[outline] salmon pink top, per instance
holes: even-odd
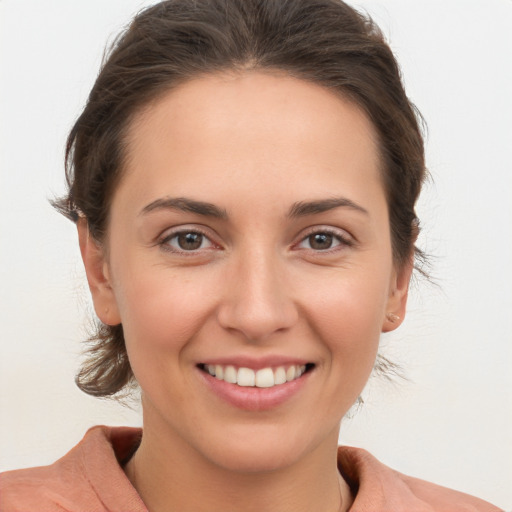
[[[98,426],[89,430],[81,442],[67,454],[52,465],[0,473],[0,512],[148,512],[139,495],[126,476],[122,468],[138,447],[142,434],[141,429],[125,427],[110,427]],[[350,512],[500,512],[498,508],[482,500],[417,479],[405,476],[385,466],[367,452],[358,448],[340,447],[338,453],[339,470],[351,487],[355,499]]]

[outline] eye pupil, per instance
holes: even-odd
[[[309,239],[310,247],[317,250],[324,250],[329,249],[332,245],[333,239],[333,235],[326,233],[317,233],[310,236]]]
[[[203,235],[199,233],[195,233],[189,232],[191,233],[182,233],[178,235],[178,244],[181,249],[186,250],[195,250],[200,248],[202,244],[203,240]]]

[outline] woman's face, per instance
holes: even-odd
[[[393,265],[387,205],[380,175],[376,136],[371,123],[359,108],[317,85],[282,75],[249,72],[208,76],[186,83],[147,107],[131,124],[124,175],[113,197],[105,253],[81,239],[96,309],[102,321],[111,324],[122,322],[130,363],[143,392],[145,434],[174,442],[180,448],[225,468],[255,471],[279,468],[336,445],[340,421],[364,387],[375,360],[380,332],[396,327],[386,319],[387,312],[403,317],[410,268],[397,272]]]

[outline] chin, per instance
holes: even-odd
[[[316,444],[313,439],[304,438],[299,431],[293,432],[289,429],[267,428],[255,429],[242,429],[238,432],[232,432],[209,442],[203,453],[213,464],[226,470],[239,473],[260,473],[271,472],[292,466],[308,452],[313,450]]]
[[[245,446],[222,446],[222,453],[215,452],[210,455],[210,461],[228,471],[239,473],[264,473],[276,471],[293,465],[298,458],[298,454],[297,450],[287,450],[282,448],[276,451],[273,446],[267,444],[263,446],[251,445],[250,443]]]

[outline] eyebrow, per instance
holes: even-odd
[[[221,219],[227,219],[228,217],[226,210],[208,202],[199,201],[181,197],[176,198],[168,197],[155,200],[143,208],[140,214],[146,214],[156,210],[167,209],[178,210],[197,214],[203,216]],[[295,218],[318,214],[340,207],[348,208],[369,215],[368,211],[361,206],[347,198],[338,197],[321,200],[309,201],[302,201],[294,203],[290,209],[288,215],[289,218]]]
[[[306,202],[301,201],[294,204],[290,209],[288,215],[290,218],[303,217],[303,216],[319,214],[336,208],[342,207],[351,209],[369,215],[369,212],[361,206],[347,198],[341,197],[337,197],[333,198]]]
[[[168,197],[155,200],[141,210],[140,214],[146,214],[156,210],[169,209],[193,213],[203,216],[224,219],[228,218],[226,210],[222,209],[211,203],[193,200],[188,198],[180,197],[176,198]]]

